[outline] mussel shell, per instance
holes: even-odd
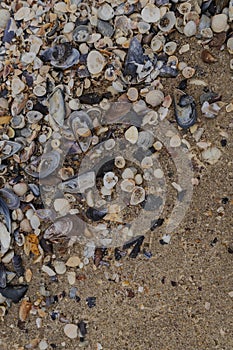
[[[6,188],[2,188],[1,190],[0,188],[0,195],[4,200],[8,208],[12,210],[18,209],[20,205],[20,200],[18,196],[10,189]]]
[[[1,261],[0,263],[0,288],[5,288],[7,283],[7,280],[6,269],[3,263]]]
[[[174,97],[174,104],[175,116],[177,123],[181,128],[186,129],[187,129],[196,123],[197,119],[196,105],[194,99],[190,96],[184,93],[183,91],[179,90],[175,90]]]
[[[144,54],[142,46],[138,39],[135,37],[131,39],[128,51],[126,58],[125,63],[124,75],[129,75],[133,77],[136,77],[137,65],[139,64],[143,65],[144,63]]]
[[[6,141],[0,141],[0,154],[2,154],[2,156],[0,156],[1,161],[2,160],[6,159],[10,157],[14,154],[18,152],[18,151],[22,149],[22,144],[21,144],[17,142],[5,140]],[[11,150],[8,154],[4,153],[4,150],[6,150],[6,147],[11,148]]]
[[[2,41],[4,43],[10,43],[13,39],[15,36],[15,35],[17,28],[15,21],[13,18],[10,18],[5,29]]]
[[[107,214],[108,210],[106,209],[99,210],[91,207],[87,209],[86,214],[87,218],[91,219],[93,221],[98,221],[104,218],[105,215]]]
[[[14,269],[18,277],[23,276],[25,271],[25,270],[22,264],[22,259],[20,255],[16,254],[15,254],[12,259],[12,264],[13,262]]]
[[[15,303],[17,303],[23,298],[26,293],[28,289],[28,285],[20,284],[22,285],[9,285],[4,288],[1,288],[0,286],[0,292],[5,298],[10,299]]]
[[[47,177],[53,173],[58,167],[60,163],[61,158],[60,153],[54,150],[53,151],[43,154],[39,168],[39,178],[43,179]]]
[[[54,67],[62,69],[66,69],[69,68],[75,64],[79,62],[80,55],[79,51],[71,46],[70,43],[66,42],[57,45],[42,52],[41,56],[42,60],[46,61],[50,61],[50,62]]]
[[[11,218],[8,206],[7,205],[3,198],[0,197],[0,214],[2,214],[4,216],[7,227],[9,232],[11,232]]]
[[[178,73],[178,70],[175,68],[165,65],[163,66],[162,67],[159,72],[159,76],[165,78],[173,78],[177,77]]]

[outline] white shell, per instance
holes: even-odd
[[[3,29],[5,28],[10,18],[10,12],[8,10],[4,9],[0,9],[0,28]]]
[[[144,157],[141,162],[141,166],[143,169],[147,169],[152,167],[153,165],[153,161],[151,157],[149,156],[145,157]]]
[[[56,272],[56,273],[61,275],[65,273],[66,271],[66,266],[64,262],[62,261],[56,261],[58,260],[54,261],[53,266],[54,264],[54,268]]]
[[[114,12],[113,8],[108,4],[106,3],[102,5],[98,10],[97,14],[99,19],[106,21],[108,21],[114,17]]]
[[[171,137],[170,142],[170,146],[176,148],[174,147],[179,147],[181,144],[181,140],[179,136],[177,135],[175,135]]]
[[[191,3],[187,2],[183,2],[185,3],[182,3],[177,6],[177,10],[178,10],[180,14],[184,15],[190,12],[191,11],[191,7],[192,7]]]
[[[78,326],[74,324],[66,324],[64,328],[64,332],[67,337],[71,339],[73,339],[77,338],[78,334]]]
[[[71,209],[70,204],[68,200],[64,198],[57,198],[56,200],[55,198],[54,205],[54,209],[62,215],[65,215],[69,213],[70,209]]]
[[[95,49],[88,54],[87,61],[87,67],[90,73],[93,74],[99,74],[103,70],[105,63],[105,59],[103,55],[97,51]]]
[[[133,191],[131,196],[130,203],[132,205],[136,205],[144,201],[145,199],[145,192],[144,188],[137,186],[136,186]]]
[[[176,18],[174,12],[170,11],[168,11],[162,18],[160,21],[160,23],[158,25],[159,29],[164,32],[168,32],[173,28],[176,23]]]
[[[36,85],[33,90],[33,92],[36,96],[40,97],[45,95],[46,93],[46,88],[44,86],[40,85]]]
[[[154,51],[152,52],[160,52],[162,50],[164,43],[165,45],[166,40],[164,36],[162,35],[157,35],[152,38],[151,43],[150,45],[152,50]]]
[[[191,78],[195,73],[195,69],[191,67],[188,66],[186,67],[182,70],[182,75],[187,79]]]
[[[0,244],[1,248],[0,253],[0,257],[1,257],[7,252],[10,247],[11,238],[10,234],[7,229],[5,225],[4,224],[0,222]]]
[[[218,163],[217,162],[221,156],[221,152],[218,148],[213,146],[213,147],[208,148],[208,149],[203,151],[202,154],[202,158],[208,163],[212,165],[216,163]]]
[[[12,92],[12,96],[14,97],[24,90],[25,89],[25,85],[24,82],[23,82],[17,77],[12,79],[12,86],[11,84]]]
[[[227,15],[222,13],[223,14],[218,14],[213,16],[212,18],[211,27],[213,31],[213,32],[218,33],[222,32],[227,30],[228,26],[227,21]]]
[[[153,4],[147,4],[143,9],[141,13],[142,17],[143,20],[148,23],[154,23],[159,21],[160,19],[160,11],[158,7],[157,7]]]
[[[195,22],[191,20],[192,21],[187,22],[185,26],[184,27],[184,33],[186,37],[189,37],[194,36],[197,32],[197,26]]]
[[[111,189],[116,185],[118,181],[118,177],[112,172],[109,172],[105,174],[103,180],[104,187],[109,190],[110,189]]]
[[[136,127],[135,126],[131,126],[130,128],[126,130],[125,135],[126,140],[133,144],[135,144],[137,142],[138,138],[138,131]]]
[[[149,92],[146,96],[146,102],[153,107],[159,106],[163,101],[164,99],[164,95],[162,91],[160,90],[153,90]]]

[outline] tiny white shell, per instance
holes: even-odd
[[[160,11],[158,7],[157,7],[153,4],[147,4],[143,9],[141,13],[142,17],[143,20],[148,23],[154,23],[159,21],[160,19]]]
[[[130,203],[132,205],[136,205],[144,201],[145,199],[145,192],[144,188],[137,186],[136,185],[133,191],[131,196]]]
[[[104,187],[109,190],[110,189],[111,189],[116,185],[118,181],[118,177],[112,172],[109,172],[105,174],[103,180]]]
[[[137,142],[138,138],[138,131],[136,127],[135,126],[131,126],[130,128],[126,130],[125,135],[126,140],[133,144],[135,144]]]
[[[90,73],[93,74],[99,74],[103,70],[105,63],[105,59],[103,55],[99,52],[95,50],[93,50],[88,54],[87,61],[87,67]]]

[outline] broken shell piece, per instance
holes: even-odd
[[[90,34],[89,27],[85,25],[80,25],[76,27],[73,32],[73,40],[80,43],[87,42],[90,36]]]
[[[142,169],[148,169],[152,167],[153,165],[153,161],[151,157],[149,156],[145,157],[144,157],[141,162],[141,165]]]
[[[110,189],[111,189],[116,185],[118,181],[118,177],[112,172],[109,172],[105,174],[103,180],[104,187],[109,190]]]
[[[218,61],[211,53],[209,50],[205,49],[201,52],[201,60],[202,58],[203,62],[207,63],[211,64],[209,63],[214,63]]]
[[[0,159],[2,160],[6,159],[10,157],[22,149],[23,145],[17,142],[5,140],[4,141],[0,141]]]
[[[153,4],[149,4],[145,6],[142,11],[141,14],[143,20],[148,23],[154,23],[159,21],[160,19],[160,11],[158,7],[157,7]]]
[[[23,300],[22,300],[19,310],[19,317],[20,321],[25,322],[27,318],[32,307],[32,303],[29,301],[25,299]]]
[[[71,209],[70,204],[68,200],[64,198],[57,198],[56,200],[55,198],[54,205],[54,209],[62,215],[65,215],[69,213],[70,209]]]
[[[12,96],[14,97],[20,93],[25,89],[25,85],[23,81],[21,81],[18,77],[14,77],[16,78],[13,78],[11,84],[12,92]]]
[[[132,205],[136,205],[143,202],[145,199],[145,192],[144,188],[137,186],[136,186],[133,191],[131,196],[130,203]]]
[[[210,105],[208,101],[205,101],[202,106],[201,109],[202,112],[206,118],[215,118],[218,114],[221,108],[219,105],[219,103],[217,102],[211,104]]]
[[[179,136],[180,135],[175,135],[171,137],[170,142],[170,146],[176,148],[174,147],[179,147],[181,144],[181,140]]]
[[[64,182],[57,187],[65,192],[70,193],[84,193],[86,190],[95,186],[95,174],[93,171],[89,171],[91,172],[84,173],[74,178]]]
[[[95,50],[93,50],[88,54],[87,61],[87,67],[90,73],[93,74],[97,74],[101,73],[104,67],[105,63],[105,59],[103,55],[99,52]]]
[[[136,127],[135,126],[131,126],[130,128],[126,130],[125,135],[126,140],[133,144],[135,144],[137,142],[138,138],[138,131]]]
[[[0,257],[4,256],[4,255],[9,249],[10,248],[11,236],[6,227],[1,221],[0,223],[0,247],[1,245],[0,252]]]
[[[197,31],[197,26],[195,22],[196,21],[190,20],[192,21],[189,21],[185,24],[184,29],[184,34],[186,37],[190,37],[195,35]]]
[[[212,146],[206,150],[205,149],[202,153],[202,157],[204,161],[205,160],[208,163],[212,165],[216,163],[220,158],[222,153],[221,152],[217,147]]]
[[[43,154],[39,167],[39,178],[43,179],[52,174],[58,167],[61,159],[60,154],[58,151],[53,150],[53,151],[46,153]]]

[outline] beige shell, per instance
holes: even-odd
[[[190,12],[192,7],[191,3],[189,2],[186,2],[178,4],[177,9],[178,10],[180,14],[184,15]]]
[[[149,92],[146,96],[146,102],[153,107],[159,106],[163,101],[164,99],[164,95],[162,91],[160,90],[153,90]]]
[[[176,51],[177,47],[177,43],[173,41],[169,41],[171,42],[167,42],[164,46],[163,50],[166,54],[170,56],[171,55],[173,55]]]
[[[137,142],[138,138],[138,131],[136,127],[135,126],[131,126],[130,128],[126,130],[125,135],[126,140],[133,144],[135,144]]]
[[[32,303],[30,301],[23,299],[25,300],[22,300],[19,310],[19,317],[20,321],[25,322],[27,318],[32,307]]]
[[[148,23],[154,23],[159,21],[160,19],[160,11],[158,7],[157,7],[153,4],[149,4],[145,6],[142,11],[141,14],[143,20]]]
[[[212,19],[211,23],[211,27],[213,31],[213,32],[218,33],[226,31],[228,27],[227,20],[228,20],[227,15],[222,13],[223,14],[218,14],[213,16]]]
[[[164,43],[165,45],[165,41],[166,41],[164,36],[158,36],[156,35],[151,41],[151,48],[153,51],[154,52],[160,52],[163,48]]]
[[[230,54],[233,54],[233,37],[230,37],[227,41],[227,48]]]
[[[115,159],[114,163],[116,167],[120,169],[124,168],[126,163],[124,158],[121,156],[117,156]]]
[[[193,77],[193,76],[195,73],[195,69],[191,67],[188,66],[186,67],[182,70],[182,74],[184,77],[184,78],[188,79],[192,77]]]
[[[105,63],[105,59],[103,55],[99,52],[95,50],[93,50],[88,54],[87,61],[87,67],[90,73],[93,74],[97,74],[101,73],[104,67]]]
[[[122,191],[131,193],[134,189],[135,188],[135,184],[134,180],[130,179],[126,179],[122,181],[120,185]]]
[[[130,203],[132,205],[136,205],[143,202],[145,199],[145,191],[143,187],[135,186],[134,190],[133,191],[131,196]]]

